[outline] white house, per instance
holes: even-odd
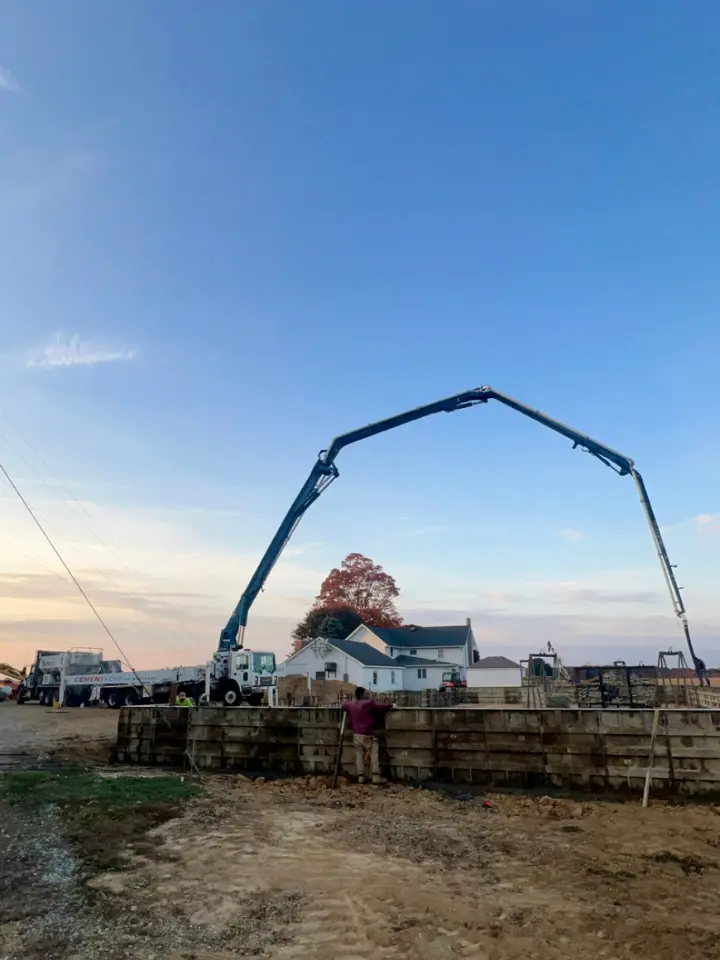
[[[403,667],[394,660],[367,643],[350,640],[330,640],[319,638],[312,641],[296,653],[290,656],[282,665],[282,676],[304,675],[312,679],[333,679],[342,680],[375,692],[389,692],[403,690]]]
[[[407,664],[407,659],[413,657],[431,661],[441,667],[450,666],[469,667],[474,661],[474,652],[477,648],[469,617],[464,625],[422,627],[415,625],[407,625],[395,628],[378,628],[362,624],[350,635],[350,639],[367,643],[394,659],[403,658]]]
[[[411,625],[394,628],[378,628],[361,625],[345,640],[315,640],[287,659],[282,666],[283,675],[304,675],[314,679],[341,679],[375,692],[407,690],[440,689],[444,672],[455,667],[464,675],[467,667],[472,664],[477,648],[470,621],[461,626],[422,627]]]
[[[466,670],[466,675],[468,688],[487,687],[522,687],[522,669],[521,665],[503,656],[489,656],[480,659]]]

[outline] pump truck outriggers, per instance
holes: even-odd
[[[321,451],[309,475],[280,525],[221,634],[217,651],[207,670],[207,699],[213,699],[213,691],[219,691],[227,704],[243,694],[237,678],[245,674],[237,665],[251,606],[264,585],[272,569],[305,512],[340,474],[335,461],[343,447],[437,413],[450,413],[495,400],[572,441],[573,449],[579,448],[593,456],[620,476],[630,475],[634,480],[676,616],[680,622],[700,685],[708,682],[703,661],[696,656],[691,639],[684,602],[642,476],[631,459],[564,424],[488,386],[482,386],[402,413],[335,437],[326,450]]]

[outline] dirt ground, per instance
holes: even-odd
[[[23,767],[56,758],[86,760],[104,762],[108,760],[115,741],[118,721],[118,711],[105,708],[79,708],[54,711],[36,704],[26,704],[19,706],[14,700],[0,702],[0,771]]]
[[[181,816],[156,827],[145,849],[127,851],[121,869],[84,875],[67,867],[61,853],[49,876],[59,875],[56,906],[46,903],[73,926],[72,946],[62,953],[46,949],[43,956],[79,960],[100,955],[117,959],[218,960],[251,955],[274,960],[378,960],[445,960],[452,957],[486,960],[618,960],[720,958],[720,806],[654,803],[644,812],[637,803],[489,794],[489,808],[480,796],[455,798],[428,790],[396,785],[376,788],[344,782],[332,792],[325,777],[269,781],[220,776],[203,780],[204,792],[187,803]],[[40,955],[24,952],[18,924],[0,924],[0,959],[19,960]],[[89,715],[67,723],[63,735],[82,736],[85,722],[92,738],[109,733],[111,722]],[[0,744],[6,729],[6,710],[0,707]],[[62,742],[59,726],[52,726],[52,743]],[[36,744],[43,740],[32,720]],[[75,905],[66,899],[75,888]]]

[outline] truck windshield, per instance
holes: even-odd
[[[253,669],[255,673],[262,674],[275,674],[275,656],[271,653],[253,653]]]
[[[451,671],[447,671],[443,673],[442,677],[443,681],[449,681],[453,679],[453,672]]]

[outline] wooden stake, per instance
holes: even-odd
[[[340,728],[338,745],[333,776],[332,780],[331,789],[335,790],[341,762],[347,713],[343,710]]]
[[[660,709],[656,708],[654,712],[649,752],[648,763],[643,795],[642,806],[645,809],[648,805],[649,794],[655,753],[655,745],[659,723]]]

